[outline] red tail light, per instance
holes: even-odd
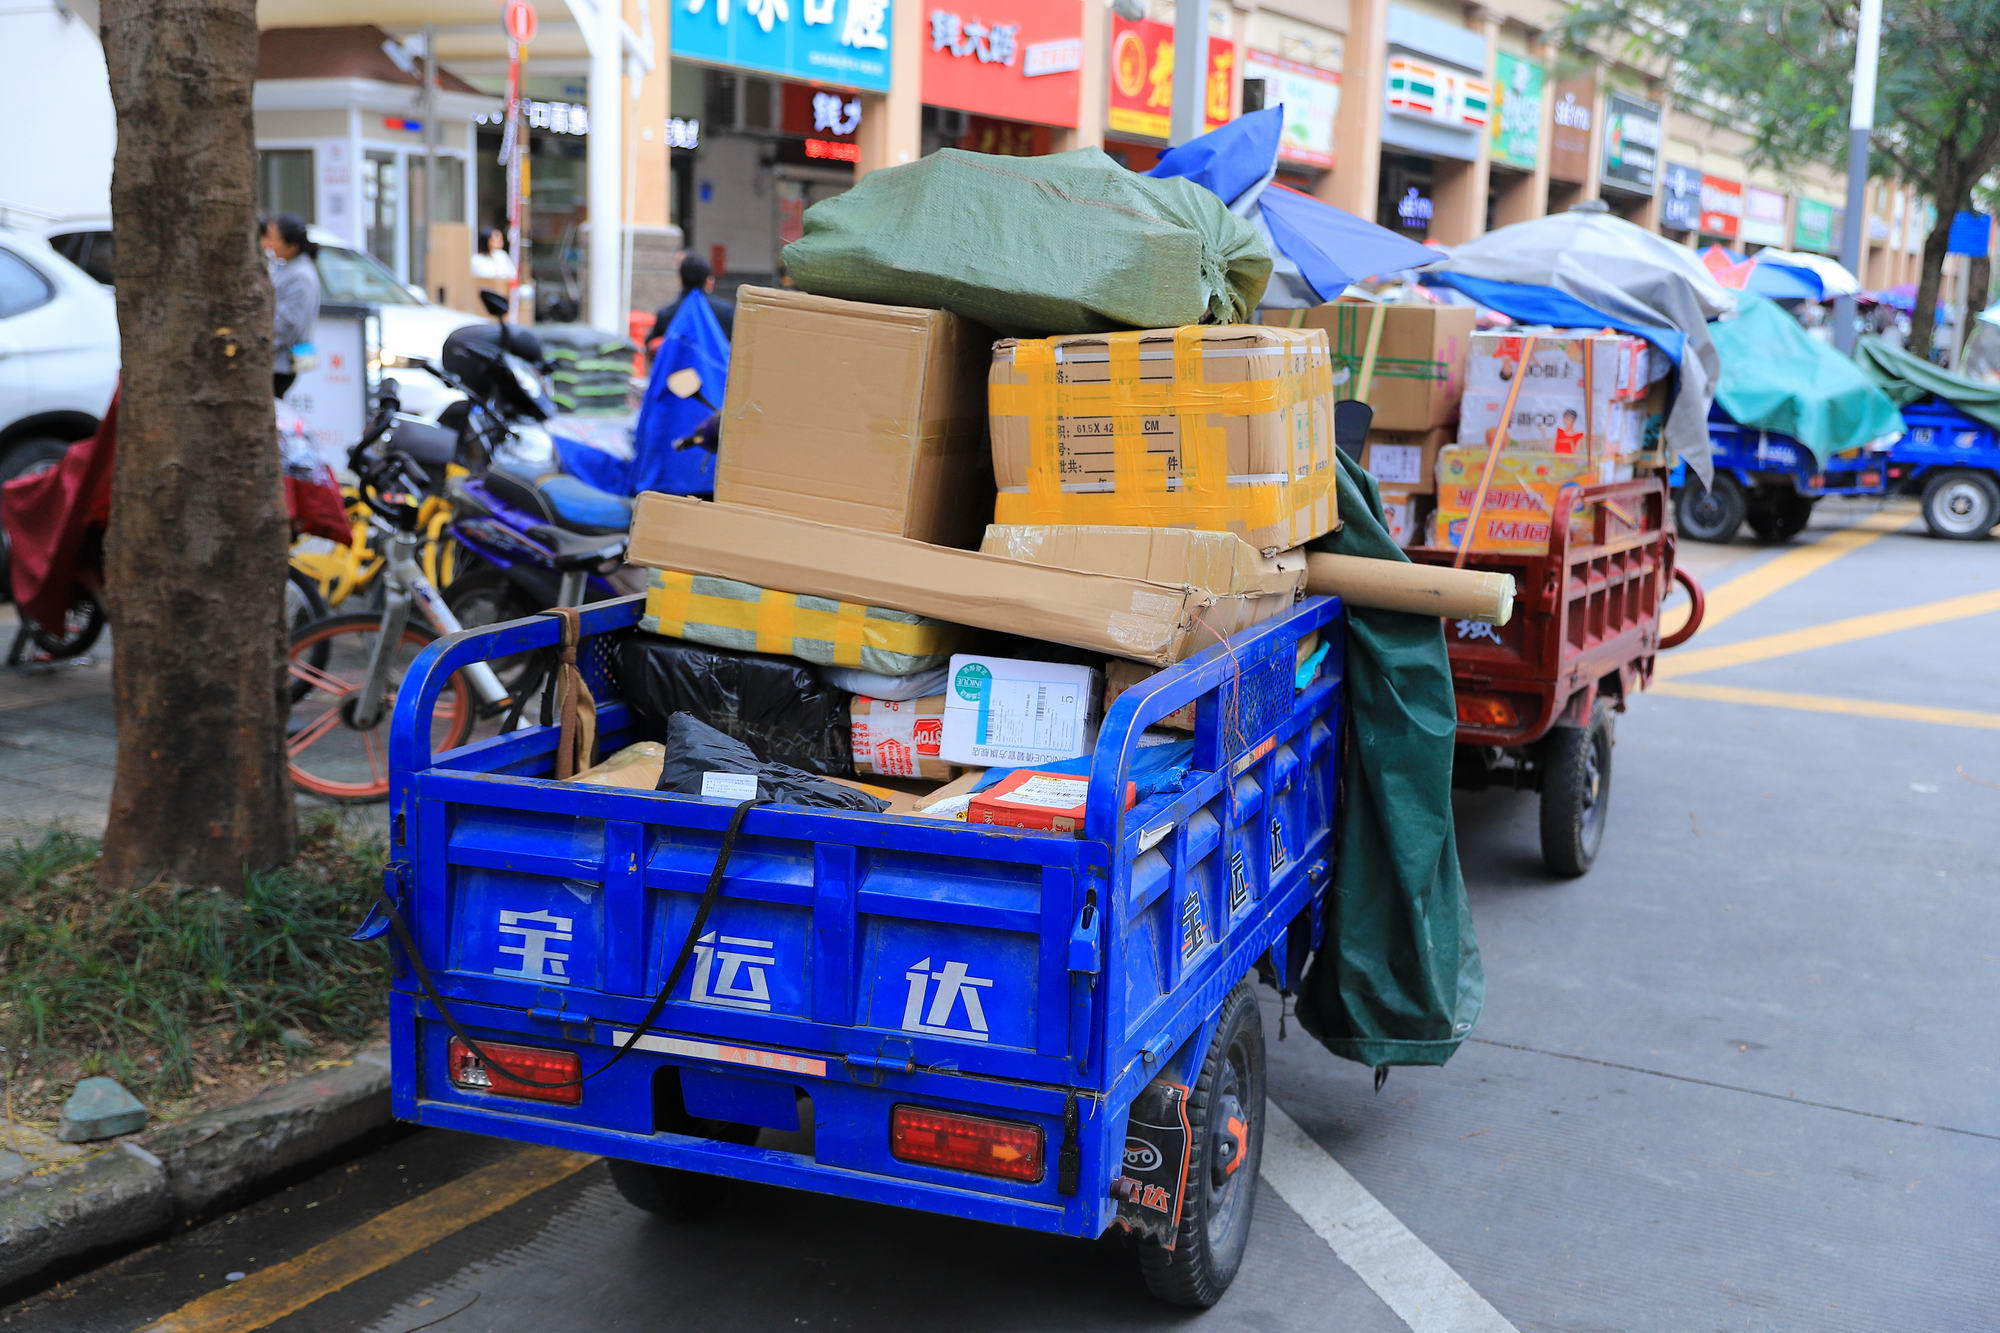
[[[1456,696],[1456,709],[1458,721],[1468,725],[1491,727],[1512,727],[1518,724],[1518,715],[1513,705],[1504,697],[1475,694],[1461,693]]]
[[[897,1160],[960,1170],[1031,1183],[1040,1180],[1044,1173],[1044,1133],[1038,1126],[965,1115],[900,1104],[892,1111],[891,1152]]]
[[[489,1059],[483,1060],[460,1038],[453,1037],[448,1046],[448,1077],[455,1087],[472,1092],[536,1100],[570,1106],[580,1105],[582,1098],[580,1059],[576,1053],[481,1040],[480,1049]],[[541,1084],[566,1085],[550,1087]]]

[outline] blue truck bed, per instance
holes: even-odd
[[[578,1057],[584,1079],[573,1107],[456,1084],[446,1069],[452,1033],[399,948],[391,1004],[394,1112],[409,1121],[1076,1236],[1097,1236],[1114,1220],[1129,1108],[1156,1077],[1187,1083],[1229,992],[1261,961],[1287,990],[1319,937],[1333,854],[1344,674],[1338,599],[1316,598],[1128,691],[1100,727],[1083,834],[1070,836],[779,806],[749,809],[691,963],[649,1031],[632,1043],[686,937],[734,807],[718,800],[551,781],[556,730],[534,726],[433,756],[429,715],[448,677],[464,666],[554,645],[559,622],[542,616],[451,636],[424,650],[398,694],[392,737],[392,850],[386,892],[408,924],[424,972],[469,1036]],[[1047,1164],[1034,1179],[1004,1179],[900,1159],[890,1151],[891,1114],[900,1105],[1000,1118],[1039,1130]],[[615,679],[616,641],[637,631],[638,597],[583,609],[581,658],[597,698],[602,754],[640,737]],[[1127,775],[1147,725],[1196,702],[1193,771],[1184,789],[1121,809]],[[1302,642],[1317,634],[1328,650],[1303,687],[1296,682]],[[804,1151],[756,1145],[757,1129],[809,1133]],[[737,1126],[732,1134],[686,1133],[690,1124]]]

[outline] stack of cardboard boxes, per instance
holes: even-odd
[[[851,756],[857,774],[924,792],[895,808],[1063,832],[1073,828],[1076,769],[1042,771],[1090,754],[1100,716],[1119,690],[1293,604],[1305,580],[1299,547],[1337,525],[1333,369],[1323,331],[1260,326],[1206,326],[997,342],[950,313],[752,288],[740,292],[713,502],[647,493],[637,506],[629,559],[654,570],[647,625],[664,633],[685,632],[685,597],[703,579],[749,586],[756,647],[778,645],[853,690]],[[888,655],[916,626],[943,626],[952,651],[941,672],[920,655]],[[960,768],[1026,771],[976,799],[963,780],[929,791]]]

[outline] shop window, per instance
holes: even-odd
[[[466,219],[464,188],[464,159],[455,155],[440,154],[438,158],[439,186],[433,205],[436,210],[431,220],[435,223],[463,223]],[[427,158],[420,154],[411,154],[406,161],[412,206],[408,209],[409,251],[413,258],[423,249],[418,232],[420,210],[414,202],[424,198],[427,174]]]
[[[316,222],[314,179],[314,150],[308,148],[259,150],[257,154],[257,199],[260,212],[269,215],[292,214],[310,223]]]
[[[365,154],[362,175],[362,209],[366,230],[366,250],[392,269],[398,267],[398,231],[402,186],[397,155],[389,152],[371,151]]]

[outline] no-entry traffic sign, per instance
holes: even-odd
[[[533,5],[526,0],[509,0],[505,7],[503,15],[503,27],[506,33],[514,42],[525,45],[532,41],[538,27],[538,15]]]

